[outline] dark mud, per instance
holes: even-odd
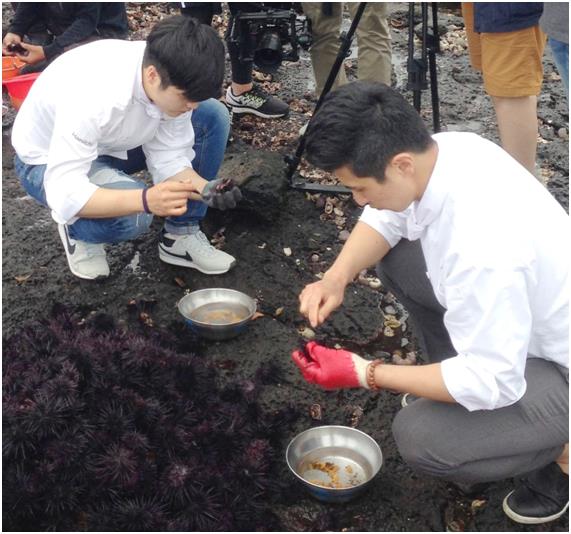
[[[288,356],[299,341],[299,331],[307,325],[297,311],[299,291],[334,260],[342,245],[338,237],[340,229],[330,220],[323,220],[323,210],[301,193],[286,186],[281,155],[295,151],[295,140],[276,148],[278,154],[250,148],[246,129],[237,120],[223,173],[236,174],[238,169],[263,169],[264,180],[282,184],[282,197],[277,196],[262,214],[245,208],[226,213],[210,212],[203,224],[207,235],[225,235],[224,249],[238,258],[236,269],[216,278],[161,263],[156,250],[161,221],[155,220],[151,231],[142,239],[108,248],[111,277],[98,283],[79,280],[70,274],[55,226],[48,212],[24,194],[14,174],[8,128],[3,130],[2,156],[3,176],[3,332],[7,336],[34,319],[46,316],[54,303],[61,303],[85,317],[98,312],[108,312],[128,327],[130,301],[144,302],[155,328],[170,328],[181,321],[175,304],[185,291],[215,286],[239,289],[258,299],[258,309],[265,315],[250,324],[243,336],[224,342],[198,342],[193,350],[216,367],[220,384],[251,377],[263,362],[272,362],[279,368],[280,383],[263,387],[262,408],[269,411],[285,404],[295,406],[302,415],[291,429],[291,436],[311,426],[322,424],[355,424],[376,439],[384,453],[384,466],[371,489],[360,500],[344,505],[327,505],[311,500],[293,480],[277,512],[286,530],[411,531],[568,531],[568,517],[542,527],[526,527],[511,522],[501,511],[501,501],[512,486],[512,481],[498,482],[470,498],[442,481],[415,474],[402,462],[391,436],[391,422],[400,405],[400,398],[385,392],[323,392],[305,383]],[[389,339],[380,335],[384,324],[379,308],[394,304],[385,292],[356,283],[348,288],[344,305],[317,334],[319,338],[338,341],[374,356],[389,357],[392,350],[399,347],[403,337],[411,341],[406,350],[416,348],[408,328]],[[466,52],[456,57],[445,53],[438,61],[443,129],[471,130],[497,141],[493,109],[477,75],[470,70]],[[569,124],[562,84],[553,75],[553,65],[548,50],[545,59],[546,78],[539,111],[542,143],[538,146],[538,160],[551,192],[568,208],[568,142],[558,133]],[[281,86],[279,94],[286,99],[304,99],[312,85],[308,58],[284,68],[277,79]],[[405,78],[406,28],[394,33],[395,85],[404,90]],[[278,131],[293,131],[307,119],[303,113],[293,112],[288,120],[271,124],[268,139]],[[358,215],[358,208],[349,201],[344,209],[349,229]],[[461,20],[453,12],[441,14],[441,24],[461,26]],[[316,421],[310,416],[310,406],[316,402],[322,406],[322,420]],[[275,474],[284,481],[291,479],[284,461]],[[423,114],[431,122],[428,90],[423,97]],[[404,18],[403,4],[393,4],[393,18]],[[255,197],[256,178],[247,187]],[[397,307],[399,319],[407,319]]]

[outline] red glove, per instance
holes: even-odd
[[[363,387],[368,388],[366,377],[367,366],[371,362],[351,352],[340,349],[332,349],[319,345],[315,342],[308,342],[305,348],[305,353],[299,349],[292,353],[292,359],[300,369],[306,381],[317,384],[326,389],[350,388]]]

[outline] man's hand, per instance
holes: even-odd
[[[317,282],[308,285],[304,288],[299,297],[300,303],[300,313],[308,318],[311,325],[314,328],[322,324],[330,314],[333,311],[341,305],[343,301],[345,285],[336,280],[331,279],[326,276],[323,279]]]
[[[188,181],[166,180],[148,189],[147,194],[147,203],[150,211],[154,214],[162,217],[183,215],[187,210],[187,201],[195,195],[196,187],[192,182]]]
[[[209,182],[205,185],[201,195],[203,200],[209,207],[213,207],[222,210],[235,208],[237,204],[242,198],[242,194],[240,190],[231,180],[218,179]]]
[[[370,362],[354,353],[341,349],[330,349],[310,341],[305,347],[305,351],[297,350],[292,353],[292,359],[300,369],[305,380],[318,385],[326,389],[351,388],[363,387],[368,389],[367,380],[367,368]]]
[[[43,48],[42,46],[34,45],[23,42],[19,43],[27,52],[27,54],[19,53],[14,54],[23,62],[31,65],[36,64],[46,59]]]
[[[7,33],[3,39],[2,44],[2,54],[8,56],[14,56],[17,54],[8,48],[10,44],[11,45],[20,44],[22,41],[20,36],[14,33]]]

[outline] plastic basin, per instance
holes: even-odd
[[[2,85],[6,87],[11,102],[15,109],[19,109],[35,80],[39,77],[41,73],[31,73],[26,75],[16,76],[2,81]]]
[[[21,68],[26,64],[18,58],[11,56],[2,56],[2,81],[7,80],[12,78],[18,75]]]

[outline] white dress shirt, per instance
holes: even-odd
[[[57,223],[73,223],[76,216],[98,187],[89,181],[87,174],[93,161],[100,155],[110,155],[126,160],[128,150],[142,145],[153,180],[157,183],[191,166],[193,155],[194,133],[191,122],[191,112],[172,118],[165,115],[146,96],[142,83],[142,61],[146,43],[142,41],[102,40],[75,48],[60,56],[41,74],[32,87],[17,116],[13,127],[12,142],[19,157],[26,163],[34,165],[47,164],[44,181],[47,202]]]
[[[527,390],[524,372],[527,358],[541,358],[569,368],[569,287],[568,283],[570,234],[568,215],[545,188],[517,162],[497,145],[472,133],[442,133],[432,136],[438,145],[437,163],[422,198],[400,213],[366,207],[360,219],[379,232],[394,247],[402,237],[412,240],[420,239],[429,278],[437,299],[445,309],[444,321],[457,355],[441,363],[445,385],[454,399],[469,410],[494,409],[510,405],[519,400]]]

